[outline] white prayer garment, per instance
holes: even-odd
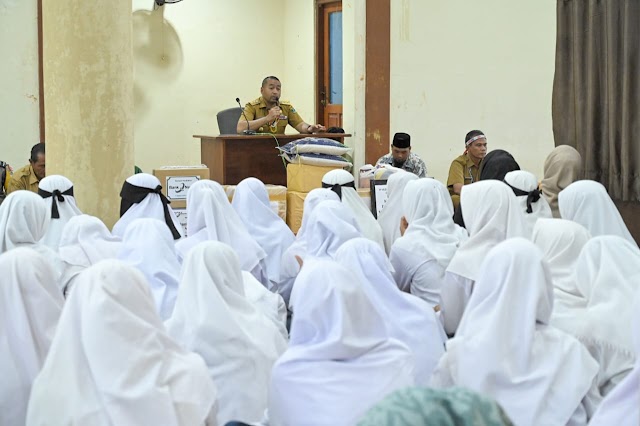
[[[180,239],[183,235],[182,227],[170,205],[164,203],[169,202],[161,191],[162,186],[160,182],[155,176],[144,173],[138,173],[126,179],[120,194],[122,198],[120,210],[120,219],[117,221],[112,230],[113,235],[122,238],[128,226],[133,220],[141,218],[152,218],[164,222],[172,233],[174,239]]]
[[[31,426],[81,425],[86,426],[119,425],[144,425],[185,426],[215,424],[216,406],[216,388],[207,373],[206,365],[200,356],[186,351],[170,338],[156,312],[151,294],[143,275],[134,268],[116,260],[105,260],[80,273],[78,281],[66,302],[52,345],[42,370],[35,380],[30,398],[26,425]]]
[[[57,252],[63,229],[67,222],[73,217],[82,214],[76,203],[73,193],[73,184],[68,178],[58,175],[51,175],[42,179],[39,184],[39,194],[43,197],[50,212],[51,220],[42,242]]]
[[[389,254],[393,243],[400,237],[400,221],[403,214],[403,209],[402,205],[403,193],[405,187],[408,182],[418,179],[418,175],[402,170],[391,175],[387,181],[387,200],[382,210],[378,215],[377,221],[382,230],[386,253]]]
[[[353,273],[335,262],[323,259],[308,259],[305,263],[297,279],[291,297],[293,316],[289,348],[276,363],[273,370],[269,392],[269,424],[273,426],[290,425],[320,426],[329,425],[339,426],[354,425],[374,405],[391,392],[414,384],[414,362],[410,350],[402,343],[390,337],[382,318],[369,299]]]
[[[298,256],[303,259],[306,255],[306,231],[311,214],[317,205],[327,200],[332,200],[340,202],[339,196],[334,192],[328,189],[320,188],[316,188],[309,192],[304,200],[302,222],[293,244],[289,246],[282,256],[280,271],[280,275],[277,292],[283,297],[286,304],[288,304],[292,287],[299,270],[299,265],[295,257]]]
[[[577,259],[584,246],[591,238],[590,233],[581,225],[572,221],[561,219],[539,219],[533,230],[532,240],[541,250],[548,264],[554,287],[554,312],[560,312],[575,306],[584,306],[584,300],[577,290],[574,273]]]
[[[177,297],[181,265],[177,256],[173,238],[165,223],[155,219],[137,219],[131,222],[125,232],[117,258],[136,268],[145,276],[152,294],[157,311],[162,320],[168,319],[171,315]]]
[[[609,393],[633,368],[635,361],[631,326],[634,314],[630,302],[640,287],[640,252],[636,246],[617,236],[594,237],[586,243],[575,264],[575,273],[570,291],[577,299],[571,306],[561,305],[554,308],[551,324],[578,338],[587,348],[599,364],[598,385],[602,395]]]
[[[532,234],[536,221],[541,218],[552,218],[552,213],[547,201],[538,189],[538,182],[536,176],[529,172],[520,170],[510,172],[505,175],[504,182],[511,187],[515,194],[520,205],[520,209],[524,212],[524,223],[526,228],[527,236]]]
[[[286,328],[287,316],[287,308],[285,302],[281,296],[266,289],[253,275],[246,271],[242,271],[245,295],[248,301],[252,303],[256,309],[272,321],[285,340],[288,340],[288,332]]]
[[[467,230],[470,236],[468,240],[462,243],[449,263],[445,275],[445,282],[442,288],[441,298],[442,302],[442,312],[446,332],[451,334],[455,332],[469,297],[481,265],[490,249],[506,239],[516,237],[528,237],[525,230],[524,215],[513,192],[505,183],[495,180],[485,180],[468,185],[464,185],[461,191],[461,208]]]
[[[54,268],[55,280],[56,284],[60,286],[61,277],[64,269],[64,265],[55,251],[45,245],[41,241],[50,224],[50,212],[41,196],[27,190],[19,190],[8,195],[0,207],[0,254],[17,247],[28,247],[42,254]]]
[[[305,235],[307,252],[304,259],[311,257],[320,258],[333,258],[339,247],[345,242],[358,237],[364,237],[355,218],[349,209],[341,202],[328,200],[322,203],[315,208],[309,219],[307,232]]]
[[[445,270],[459,246],[469,238],[466,230],[453,222],[453,205],[448,191],[444,185],[435,179],[421,179],[407,183],[402,200],[402,213],[409,224],[403,236],[397,239],[391,248],[390,260],[394,270],[394,277],[399,289],[409,292],[424,300],[433,307],[441,303],[440,294],[444,279]]]
[[[199,243],[205,241],[219,241],[231,246],[239,257],[242,270],[250,272],[268,289],[271,285],[267,275],[265,259],[267,254],[251,236],[230,203],[221,185],[211,180],[200,180],[192,185],[187,192],[187,227],[188,237],[176,244],[179,256],[183,259],[189,251]]]
[[[638,402],[640,399],[640,292],[636,292],[633,308],[633,321],[632,325],[633,333],[633,343],[636,360],[632,371],[608,394],[599,406],[589,425],[590,426],[609,426],[613,425],[622,426],[637,426],[640,422],[640,405]]]
[[[102,260],[109,259],[115,259],[121,244],[120,239],[112,235],[104,223],[96,217],[83,214],[71,218],[64,227],[58,251],[61,259],[65,266],[61,284],[66,294],[70,291],[78,274],[90,266]]]
[[[439,359],[444,354],[444,342],[446,338],[440,322],[431,306],[415,296],[399,291],[390,272],[391,266],[383,250],[376,243],[364,238],[355,238],[343,244],[337,251],[335,255],[336,261],[357,275],[358,281],[369,298],[373,306],[384,321],[390,336],[400,341],[409,347],[413,355],[415,363],[415,383],[419,386],[426,386]]]
[[[49,263],[42,255],[29,248],[17,248],[0,255],[0,270],[2,274],[0,292],[0,425],[24,425],[32,382],[42,367],[54,336],[55,331],[63,306],[64,300],[54,279],[54,274]]]
[[[372,213],[371,210],[364,202],[358,194],[355,188],[355,179],[350,173],[342,169],[335,169],[325,174],[322,180],[323,187],[329,188],[337,192],[343,202],[352,212],[355,217],[364,237],[368,238],[377,243],[384,248],[384,244],[382,230]]]
[[[447,352],[440,361],[432,380],[434,387],[462,386],[495,398],[517,426],[541,425],[585,425],[600,399],[594,384],[598,366],[586,350],[574,337],[548,325],[553,306],[553,295],[551,277],[542,254],[533,243],[522,238],[514,238],[497,245],[486,257],[476,279],[474,289],[455,337],[447,342]]]
[[[559,193],[558,198],[560,214],[563,219],[572,220],[584,226],[594,237],[604,235],[616,235],[625,239],[637,247],[637,244],[629,232],[619,212],[603,185],[598,182],[589,180],[581,180],[573,183]]]
[[[173,316],[166,324],[169,334],[185,347],[201,355],[205,360],[211,377],[219,390],[217,424],[222,425],[231,420],[255,422],[260,420],[267,406],[268,383],[273,365],[286,348],[286,341],[272,322],[263,315],[245,296],[243,279],[237,255],[231,247],[219,242],[210,241],[197,245],[185,258],[178,297]]]
[[[576,149],[567,145],[559,145],[552,150],[545,160],[544,165],[544,176],[540,184],[540,188],[551,209],[554,218],[560,218],[560,213],[558,207],[558,194],[569,185],[573,182],[581,178],[582,170],[582,157]]]
[[[247,178],[240,182],[235,189],[232,205],[239,217],[246,227],[249,233],[265,252],[268,276],[271,283],[270,288],[278,284],[280,273],[280,266],[283,253],[295,241],[295,236],[286,224],[273,210],[270,205],[269,196],[265,185],[259,180],[255,178]]]

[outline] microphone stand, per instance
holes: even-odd
[[[255,131],[250,129],[250,126],[249,121],[240,102],[240,98],[236,98],[236,101],[240,107],[243,115],[247,123],[247,129],[243,131],[243,134],[248,135],[255,135],[256,133]]]

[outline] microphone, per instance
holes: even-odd
[[[277,124],[279,120],[279,117],[276,117],[273,122],[269,124],[270,127],[274,132],[277,127]],[[279,98],[276,98],[275,102],[276,106],[280,107],[279,100]]]
[[[240,102],[240,100],[237,96],[236,101],[240,107],[243,115],[247,123],[247,129],[243,131],[243,134],[248,135],[253,135],[257,133],[255,131],[250,129],[249,121]]]

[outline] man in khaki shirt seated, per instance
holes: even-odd
[[[472,130],[465,136],[465,152],[454,160],[451,164],[447,181],[447,185],[454,205],[454,209],[458,207],[460,200],[460,193],[463,185],[472,183],[479,180],[479,165],[482,159],[487,154],[487,143],[486,136],[480,130]]]
[[[15,171],[8,184],[7,193],[19,190],[27,190],[38,193],[39,183],[40,180],[45,177],[45,143],[40,143],[33,146],[31,150],[31,155],[29,160],[29,164]]]
[[[261,133],[284,134],[287,125],[291,125],[300,133],[306,133],[310,134],[326,131],[325,127],[319,124],[311,125],[306,123],[300,116],[292,105],[287,101],[280,101],[281,89],[281,82],[276,76],[268,76],[263,81],[260,91],[262,96],[251,102],[247,103],[239,120],[237,126],[237,133],[241,134],[247,130],[254,131]]]

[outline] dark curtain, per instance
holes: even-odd
[[[640,88],[640,0],[557,0],[557,38],[552,110],[555,145],[567,144],[574,147],[581,153],[584,164],[585,178],[599,181],[605,185],[613,199],[623,201],[640,201]]]

